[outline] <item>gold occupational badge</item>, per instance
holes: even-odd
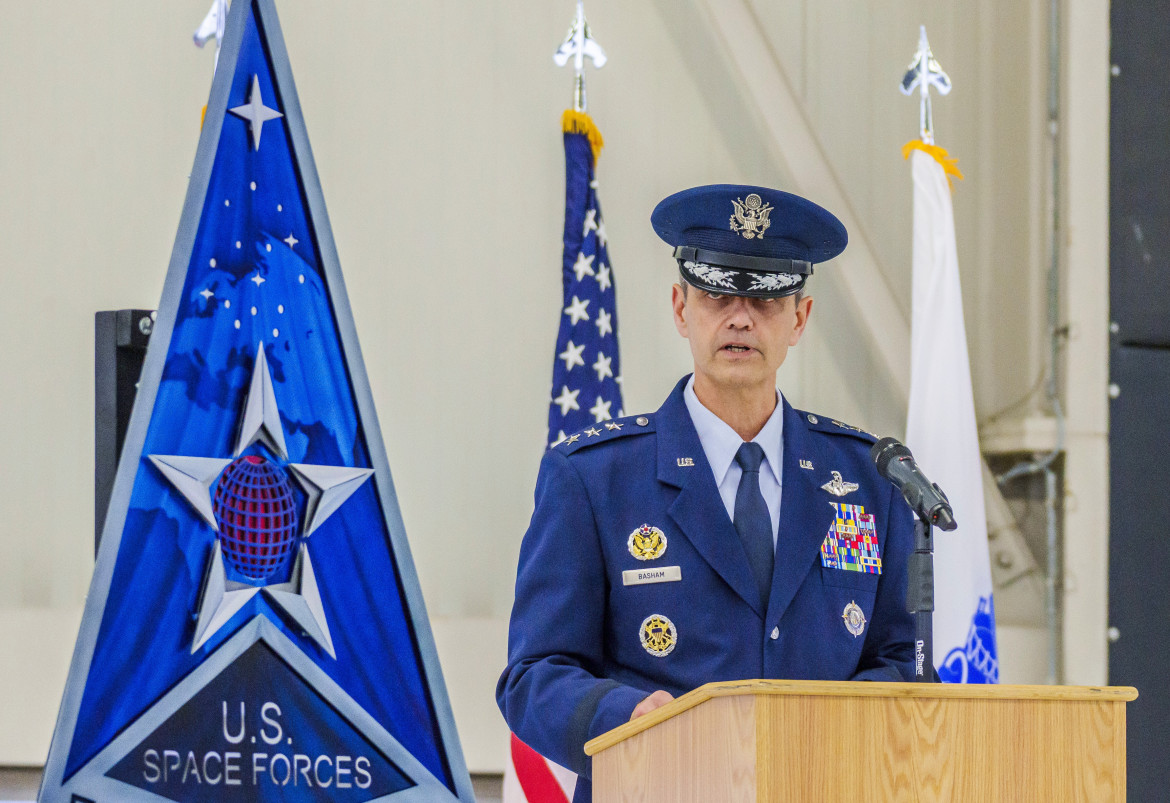
[[[628,542],[628,547],[630,554],[639,560],[652,560],[661,557],[667,548],[667,539],[663,531],[656,527],[644,524],[629,535]]]
[[[652,614],[643,621],[639,633],[642,645],[649,654],[658,657],[664,657],[672,652],[676,645],[677,639],[677,632],[675,626],[666,616],[659,614]]]
[[[734,211],[730,218],[730,224],[731,230],[741,234],[745,239],[762,238],[766,230],[770,225],[770,213],[773,207],[769,204],[764,204],[759,194],[751,193],[743,200],[737,199],[733,201]]]
[[[865,629],[866,619],[862,610],[854,600],[844,607],[842,616],[846,629],[855,637],[861,635]]]
[[[840,472],[831,470],[832,479],[820,487],[836,496],[841,497],[858,490],[859,486],[857,483],[844,481]]]

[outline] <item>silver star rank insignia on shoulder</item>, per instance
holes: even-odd
[[[852,482],[844,481],[840,472],[831,470],[832,479],[828,482],[821,486],[821,488],[836,496],[844,496],[859,489],[859,484]]]

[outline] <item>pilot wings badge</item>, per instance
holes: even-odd
[[[743,200],[737,199],[733,201],[734,212],[730,218],[730,226],[731,230],[741,234],[745,239],[762,238],[765,231],[770,225],[770,213],[773,208],[770,204],[764,204],[759,194],[751,193]]]
[[[844,481],[840,472],[831,470],[832,479],[828,482],[821,486],[821,488],[836,496],[844,496],[859,489],[859,484],[852,482]]]

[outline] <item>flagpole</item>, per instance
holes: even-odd
[[[934,131],[930,90],[933,86],[942,96],[948,94],[951,89],[951,81],[931,51],[924,25],[921,25],[918,48],[901,82],[901,91],[909,97],[916,87],[919,91],[920,109],[920,136],[922,141],[930,145],[934,145]]]
[[[584,76],[585,60],[588,56],[596,69],[603,67],[607,60],[606,54],[593,37],[584,12],[583,0],[577,0],[575,17],[564,40],[552,58],[558,67],[563,67],[572,59],[575,74],[573,110],[584,114],[587,110],[587,101]]]
[[[915,547],[908,564],[907,610],[915,619],[915,638],[914,645],[915,661],[914,678],[915,682],[932,683],[938,679],[934,668],[933,639],[935,600],[935,585],[933,528],[931,522],[916,515],[914,526],[915,534]],[[943,96],[951,91],[951,82],[932,53],[924,25],[921,25],[917,50],[900,84],[901,91],[908,96],[918,89],[920,118],[919,134],[922,142],[929,146],[934,146],[934,131],[930,90],[933,86]],[[954,523],[943,529],[954,529]]]
[[[193,35],[194,44],[201,48],[214,37],[216,44],[215,55],[213,67],[213,75],[218,66],[220,49],[224,36],[229,0],[212,0],[211,6],[202,23]]]

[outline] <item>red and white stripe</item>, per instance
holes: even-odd
[[[520,740],[515,734],[510,734],[509,761],[504,771],[502,803],[570,803],[577,777],[574,773],[545,758]]]

